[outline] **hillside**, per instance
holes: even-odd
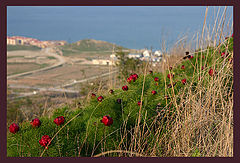
[[[113,45],[115,44],[104,41],[97,40],[91,39],[84,39],[86,40],[81,40],[74,43],[64,45],[59,48],[63,51],[63,55],[67,56],[70,55],[74,55],[84,53],[104,53],[111,54],[113,50],[114,46],[116,48],[128,49],[123,47],[122,47],[118,45]]]
[[[55,111],[52,117],[38,117],[42,123],[34,128],[28,120],[20,125],[20,130],[15,130],[15,134],[8,132],[7,153],[8,157],[36,157],[40,156],[49,157],[69,157],[92,156],[125,156],[130,157],[134,156],[169,157],[210,157],[233,156],[233,73],[232,69],[233,49],[233,38],[228,38],[217,47],[209,47],[203,52],[197,52],[189,58],[182,59],[175,65],[164,73],[150,72],[136,75],[136,74],[131,75],[126,81],[125,85],[122,89],[118,89],[101,94],[93,95],[87,99],[88,103],[84,106],[73,109],[68,106],[59,109]],[[42,137],[44,134],[49,136]]]

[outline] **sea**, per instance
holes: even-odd
[[[141,49],[146,48],[161,49],[165,41],[165,48],[169,48],[180,39],[184,37],[191,39],[197,32],[201,33],[204,21],[206,9],[207,6],[7,6],[7,36],[22,36],[36,38],[40,40],[64,40],[70,43],[85,39],[91,39],[107,41],[131,49]],[[213,26],[219,10],[219,21],[225,9],[225,6],[208,6],[207,21],[207,26]],[[226,6],[226,18],[232,21],[233,13],[233,6]]]

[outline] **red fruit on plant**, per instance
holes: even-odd
[[[211,68],[209,71],[209,75],[212,76],[213,76],[214,72],[215,71]]]
[[[39,144],[42,146],[47,148],[48,150],[48,147],[47,146],[51,144],[50,140],[51,142],[51,137],[47,136],[49,135],[45,135],[43,136],[42,137],[39,141]]]
[[[153,94],[151,95],[155,95],[157,93],[154,89],[151,93]]]
[[[10,132],[14,134],[18,132],[19,130],[19,126],[15,123],[14,123],[10,125],[9,130]]]
[[[173,86],[175,86],[177,82],[176,82],[174,83],[173,84],[172,86],[171,84],[172,83],[168,84],[168,86],[166,87],[171,88],[173,87],[171,86],[175,87]]]
[[[181,69],[185,69],[185,66],[183,65],[182,64]]]
[[[123,92],[124,91],[127,91],[128,90],[128,86],[126,85],[122,87]]]
[[[155,83],[156,86],[158,86],[158,83]]]
[[[222,52],[221,55],[222,59],[225,55],[225,52]]]
[[[170,65],[169,70],[172,70],[172,67]]]
[[[202,69],[203,71],[204,67],[203,65],[201,69]]]
[[[204,59],[205,57],[203,54],[202,58]]]
[[[193,56],[191,55],[188,56],[189,59],[193,59]]]
[[[132,75],[132,76],[134,80],[134,81],[138,79],[138,75],[136,73]]]
[[[103,96],[100,96],[96,99],[100,102],[102,102],[103,98],[104,100]]]
[[[109,126],[113,124],[113,119],[107,115],[105,117],[104,115],[101,121],[103,123],[104,123],[105,126]]]
[[[141,101],[138,101],[138,105],[140,106],[141,105]]]
[[[186,79],[182,79],[181,81],[183,82],[181,83],[185,85],[186,83]]]
[[[127,77],[127,82],[130,83],[133,81],[134,82],[137,80],[138,76],[136,73],[134,74],[132,74],[128,79]]]
[[[153,71],[151,70],[150,69],[149,74],[153,74]]]
[[[122,103],[122,100],[121,99],[117,99],[117,103],[120,104]]]
[[[115,92],[111,89],[110,91],[109,89],[109,93],[112,94]]]
[[[160,78],[156,77],[155,76],[154,81],[158,82],[156,81],[159,81],[159,79]]]
[[[95,98],[96,96],[96,94],[92,93],[91,96],[91,98]]]
[[[60,116],[54,119],[54,123],[58,126],[63,124],[65,120],[66,119],[62,116]]]
[[[132,83],[130,82],[134,79],[133,78],[131,75],[128,79],[127,77],[127,82],[130,83]]]
[[[37,127],[39,127],[41,125],[41,121],[37,118],[36,118],[31,121],[33,122],[30,122],[34,128]]]
[[[168,74],[167,76],[169,79],[174,77],[174,75],[172,74]]]

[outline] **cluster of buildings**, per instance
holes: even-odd
[[[31,45],[36,46],[41,48],[45,48],[51,46],[62,45],[64,45],[68,42],[64,41],[56,41],[52,40],[46,41],[41,41],[37,39],[25,37],[19,36],[13,36],[11,37],[7,36],[7,45]]]
[[[145,50],[147,49],[143,50],[142,52],[136,53],[132,53],[128,54],[128,58],[138,59],[144,61],[160,62],[162,59],[163,55],[161,51],[159,50],[157,50],[153,52],[149,50]]]
[[[150,61],[153,63],[153,67],[157,63],[162,61],[163,53],[159,50],[157,50],[153,52],[149,50],[147,50],[145,49],[138,53],[129,53],[127,57],[130,58],[134,59],[138,59],[142,61]],[[116,64],[118,60],[117,56],[115,54],[111,54],[113,55],[110,55],[110,59],[93,59],[92,62],[93,64],[104,65],[116,65]]]

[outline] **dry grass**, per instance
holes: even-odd
[[[217,58],[215,62],[212,66],[218,73],[208,81],[208,85],[204,85],[204,79],[202,79],[204,73],[207,74],[206,70],[202,71],[199,67],[207,64],[200,61],[200,65],[194,65],[195,68],[194,75],[202,78],[195,87],[192,81],[189,86],[184,88],[183,94],[174,94],[171,99],[171,101],[163,110],[167,108],[171,104],[177,109],[172,115],[170,112],[160,113],[154,119],[153,123],[149,126],[145,123],[139,125],[141,117],[146,122],[145,115],[141,115],[136,121],[136,125],[132,130],[128,131],[124,127],[119,129],[122,133],[122,139],[120,144],[116,145],[116,151],[105,151],[95,156],[101,156],[114,153],[118,156],[132,157],[137,156],[162,157],[189,157],[193,156],[202,157],[233,157],[233,96],[232,92],[233,84],[231,77],[233,76],[232,65],[225,60],[221,63],[217,62]],[[200,47],[202,52],[207,50],[203,49],[211,45],[216,45],[217,42],[222,42],[214,51],[217,52],[220,45],[226,45],[226,42],[223,42],[224,34],[224,24],[226,20],[226,7],[219,21],[218,19],[219,11],[215,23],[212,29],[207,29],[206,20],[208,9],[207,7],[201,37],[197,33],[196,43],[196,47]],[[162,63],[161,67],[147,67],[144,69],[154,69],[154,71],[166,71],[170,66],[174,66],[181,62],[185,51],[188,51],[190,46],[185,44],[184,37],[170,50],[171,57],[165,57],[166,62]],[[227,26],[228,30],[231,29],[228,21]],[[210,40],[211,36],[215,36],[214,40]],[[168,120],[163,123],[164,118]],[[177,105],[177,99],[180,99]],[[230,56],[234,56],[231,52]],[[219,22],[217,27],[216,22]],[[208,50],[206,55],[209,55]],[[212,31],[211,35],[209,31]]]
[[[196,86],[192,81],[188,81],[188,86],[183,89],[180,94],[175,93],[173,87],[171,91],[173,95],[170,102],[162,110],[156,117],[152,117],[152,123],[148,125],[147,113],[139,116],[136,120],[136,125],[130,130],[126,129],[127,120],[126,119],[121,127],[108,135],[105,135],[99,143],[94,145],[92,152],[92,156],[96,157],[105,156],[132,157],[138,156],[141,157],[189,157],[193,156],[206,157],[233,157],[233,151],[233,83],[231,78],[233,77],[232,66],[227,60],[220,62],[216,59],[212,67],[218,72],[212,78],[204,78],[204,75],[208,73],[208,69],[201,70],[200,66],[207,64],[201,61],[195,62],[200,64],[193,65],[194,69],[193,77],[201,77]],[[212,29],[208,28],[206,20],[208,9],[207,7],[205,15],[204,22],[201,35],[197,34],[195,40],[196,46],[210,55],[208,50],[205,50],[207,46],[221,42],[215,49],[214,55],[219,50],[219,46],[228,44],[223,42],[224,34],[224,25],[231,29],[226,21],[225,13],[226,7],[221,17],[218,11],[215,23]],[[162,72],[181,63],[181,59],[185,51],[191,51],[191,46],[186,44],[185,38],[181,38],[169,52],[171,57],[164,56],[165,62],[161,62],[161,66],[153,67],[148,63],[144,69],[144,80],[148,70],[160,71]],[[106,146],[107,139],[113,134],[118,132],[121,137],[120,143],[115,145],[115,150],[108,150]],[[108,84],[108,88],[115,88],[116,84],[116,79],[114,76],[109,76],[109,79],[115,78],[115,79]],[[94,156],[95,150],[98,146],[102,146],[102,152]],[[55,134],[53,138],[69,123],[79,115],[77,115],[69,121]],[[176,109],[175,112],[167,111],[171,104]],[[78,150],[80,155],[81,150],[86,142],[80,142],[81,145]],[[100,82],[98,92],[104,91]],[[113,69],[109,67],[109,72]],[[232,52],[228,55],[233,56]],[[86,131],[86,140],[88,135]],[[45,149],[41,155],[44,155]],[[142,89],[144,89],[144,81]],[[141,112],[141,104],[139,113]],[[165,91],[167,91],[167,85]]]

